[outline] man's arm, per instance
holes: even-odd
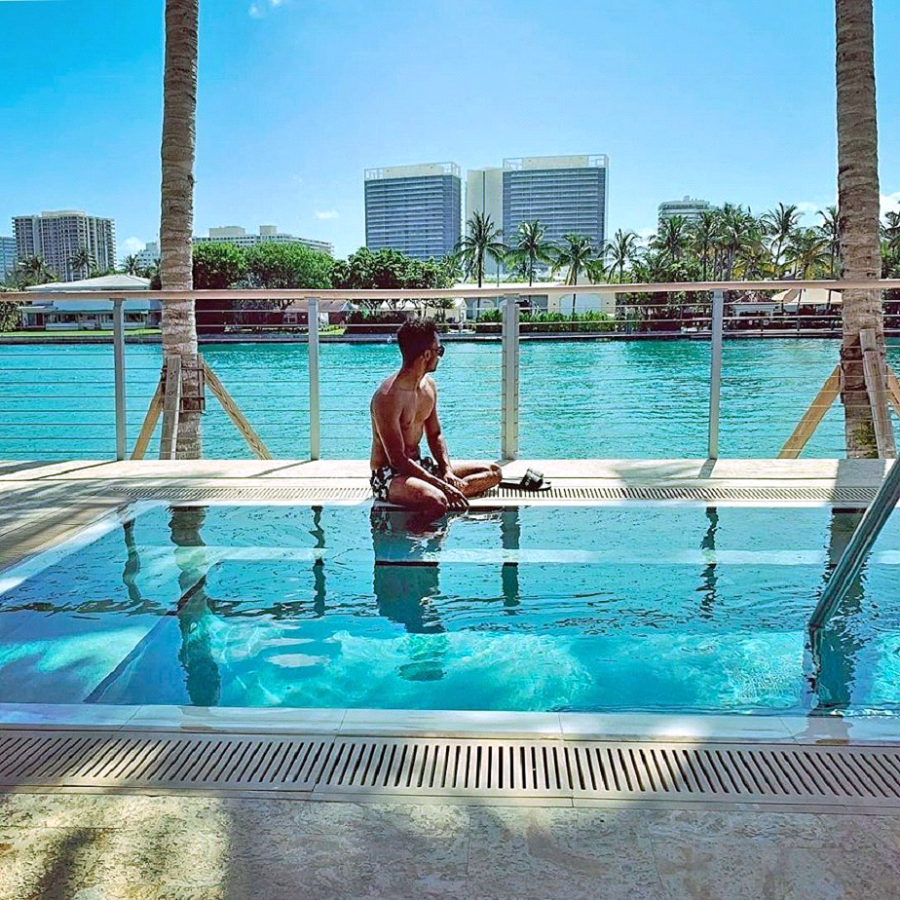
[[[431,385],[434,402],[431,413],[424,425],[424,429],[427,442],[442,477],[452,486],[461,491],[464,486],[464,482],[455,476],[450,459],[446,441],[443,435],[442,428],[437,410],[437,387],[432,380]]]

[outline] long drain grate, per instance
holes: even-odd
[[[496,488],[480,496],[479,502],[494,500],[550,501],[575,500],[615,501],[619,500],[721,502],[732,501],[779,502],[817,502],[853,506],[867,506],[874,497],[876,488],[758,487],[752,488],[717,486],[704,487],[674,486],[660,487],[555,487],[539,493],[503,488]],[[263,501],[270,500],[321,501],[350,500],[363,501],[372,497],[368,487],[215,487],[193,488],[164,487],[142,488],[130,486],[116,490],[121,494],[138,499],[157,499],[171,501]]]
[[[501,798],[641,799],[671,801],[900,807],[900,747],[866,747],[753,744],[696,744],[544,740],[337,738],[318,736],[284,736],[124,733],[7,731],[0,734],[0,786],[9,787],[301,792],[307,795],[438,796]]]

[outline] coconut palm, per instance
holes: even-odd
[[[162,170],[161,193],[160,261],[159,271],[162,290],[191,290],[192,284],[193,176],[197,80],[199,0],[165,0],[165,33],[164,104],[161,154]],[[182,357],[183,393],[189,398],[199,397],[200,389],[197,355],[197,338],[194,300],[190,299],[164,302],[162,316],[163,356],[178,355]],[[201,455],[200,404],[196,399],[183,401],[179,418],[176,451],[177,458],[197,458]]]
[[[38,255],[33,255],[17,261],[17,266],[18,274],[23,282],[29,285],[46,283],[54,280],[57,276],[48,267],[44,259]]]
[[[553,245],[545,239],[545,229],[538,220],[521,222],[515,234],[516,243],[508,255],[510,259],[521,266],[528,278],[529,286],[533,285],[536,264],[550,264],[553,260]]]
[[[782,273],[782,253],[798,224],[799,218],[796,205],[786,205],[780,202],[777,208],[766,213],[762,216],[761,223],[765,234],[772,238],[770,249],[776,277],[780,277]]]
[[[563,236],[563,244],[556,254],[554,265],[554,273],[566,268],[567,272],[565,284],[575,286],[578,282],[578,276],[583,272],[587,272],[595,256],[594,249],[589,238],[581,235],[567,234]],[[572,297],[572,317],[574,320],[577,293],[573,292]]]
[[[838,214],[836,206],[832,205],[816,213],[823,219],[818,229],[823,238],[827,241],[829,249],[829,278],[836,278],[837,274],[839,254],[840,250],[838,236]]]
[[[688,245],[688,227],[687,222],[683,217],[676,215],[663,220],[656,234],[650,241],[650,247],[661,252],[673,262],[678,262],[682,257]]]
[[[77,273],[83,278],[87,278],[96,267],[96,262],[88,247],[82,246],[68,258],[68,263],[71,268],[73,275]]]
[[[791,273],[796,278],[807,280],[824,274],[830,261],[828,242],[817,228],[800,228],[793,231],[785,248],[785,264],[791,267]]]
[[[715,246],[719,219],[717,210],[703,210],[689,232],[689,244],[690,248],[697,258],[700,265],[701,275],[701,280],[706,281],[709,276],[710,264],[715,252]]]
[[[125,256],[122,265],[122,271],[126,274],[138,276],[140,267],[139,261],[137,256],[133,254]]]
[[[883,229],[883,236],[889,250],[893,253],[900,252],[900,212],[891,211],[886,213],[885,222]]]
[[[500,264],[507,249],[501,240],[502,232],[494,224],[490,216],[476,211],[467,223],[467,233],[458,243],[456,249],[457,258],[463,263],[467,276],[474,273],[477,278],[478,287],[482,287],[485,265],[485,256]]]
[[[872,0],[836,0],[836,62],[838,161],[838,229],[843,277],[853,280],[876,279],[880,276],[879,198]],[[880,361],[884,368],[884,334],[880,297],[877,291],[845,290],[842,296],[841,396],[844,407],[845,435],[848,456],[855,458],[877,456],[872,408],[864,377],[860,332],[865,329],[873,329]],[[886,402],[884,397],[874,397],[876,403]]]
[[[618,282],[623,283],[625,268],[634,262],[636,254],[637,234],[631,231],[624,232],[619,228],[615,233],[612,240],[607,247],[607,253],[610,260],[610,271],[614,272],[618,269]]]

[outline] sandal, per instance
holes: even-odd
[[[548,481],[545,481],[543,473],[530,467],[519,481],[506,479],[500,481],[499,487],[508,489],[519,490],[531,492],[541,492],[550,490],[552,484]]]

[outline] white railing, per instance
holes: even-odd
[[[296,337],[308,344],[309,457],[316,460],[321,456],[322,420],[319,355],[320,342],[319,305],[326,301],[386,301],[400,307],[405,301],[428,301],[461,298],[476,300],[501,298],[502,311],[499,336],[502,343],[500,410],[500,454],[503,459],[514,459],[519,453],[520,379],[520,300],[541,295],[549,298],[572,297],[579,295],[639,294],[644,295],[711,294],[711,300],[691,301],[693,307],[705,304],[710,308],[697,321],[710,324],[693,336],[710,340],[709,401],[707,455],[712,459],[718,458],[722,373],[722,349],[726,326],[735,324],[736,316],[725,322],[725,292],[777,291],[789,288],[819,288],[831,291],[900,289],[900,279],[872,281],[761,281],[639,284],[545,285],[509,285],[442,289],[386,290],[259,290],[84,292],[37,291],[0,295],[0,300],[19,303],[109,301],[112,311],[114,363],[115,453],[118,460],[127,456],[124,302],[131,300],[157,300],[163,303],[194,299],[200,308],[216,301],[264,301],[283,300],[308,302],[307,332]],[[684,320],[656,318],[653,323],[670,329]],[[797,325],[802,322],[798,306]],[[837,310],[829,310],[835,321]],[[798,404],[797,417],[804,411]],[[619,336],[600,333],[598,337]]]

